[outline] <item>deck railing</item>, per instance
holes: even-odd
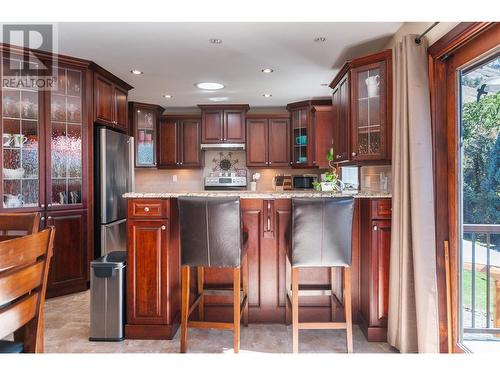
[[[498,336],[500,333],[500,264],[497,263],[499,255],[495,255],[497,260],[491,265],[492,240],[491,236],[500,234],[500,225],[494,224],[463,224],[463,235],[470,234],[471,238],[471,254],[470,265],[472,274],[471,281],[471,307],[472,311],[471,322],[471,326],[463,329],[465,333],[485,334],[493,334]],[[485,272],[486,276],[486,327],[477,327],[476,320],[476,271]],[[478,235],[485,239],[486,249],[486,259],[477,260],[476,245]],[[491,282],[492,276],[495,281],[494,288],[495,307],[494,310],[494,326],[492,326],[491,311]],[[464,261],[463,266],[468,265],[470,263]]]

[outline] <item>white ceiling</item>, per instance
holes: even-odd
[[[133,86],[130,96],[130,100],[159,104],[165,107],[191,107],[204,103],[212,103],[208,98],[218,96],[229,97],[228,103],[247,103],[253,106],[281,106],[291,102],[316,97],[330,96],[332,90],[320,84],[330,82],[346,59],[382,49],[402,23],[340,23],[59,23],[57,31],[59,53],[93,60]],[[216,92],[208,92],[197,89],[193,84],[204,81],[223,83],[226,87]],[[273,74],[262,74],[261,69],[269,66],[275,70]],[[221,38],[224,42],[219,45],[209,43],[210,38]],[[312,40],[318,36],[326,37],[326,43],[317,43]],[[135,76],[130,73],[131,68],[143,71],[143,75]],[[263,98],[263,93],[272,93],[272,98]],[[173,95],[172,99],[163,99],[163,94]]]

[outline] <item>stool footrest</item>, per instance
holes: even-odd
[[[347,323],[345,322],[304,322],[298,324],[298,328],[301,329],[305,330],[316,329],[347,329]]]
[[[210,328],[226,330],[233,330],[234,328],[234,323],[220,322],[196,321],[188,321],[188,323],[187,324],[189,328]]]

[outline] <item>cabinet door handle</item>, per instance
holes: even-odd
[[[357,153],[356,152],[352,152],[351,154],[353,157],[357,155]]]
[[[161,230],[166,230],[166,226],[164,225],[162,225],[161,228]]]
[[[374,231],[378,231],[378,227],[376,224],[373,228]]]
[[[149,207],[145,207],[144,210],[145,212],[149,212],[150,211]]]

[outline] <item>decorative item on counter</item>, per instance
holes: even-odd
[[[292,190],[292,176],[290,175],[284,175],[283,178],[283,190]]]
[[[252,179],[250,187],[251,192],[252,191],[256,191],[257,189],[257,182],[261,177],[260,173],[257,172],[252,175]]]
[[[336,169],[332,164],[333,162],[333,154],[334,156],[333,148],[330,148],[326,156],[328,163],[332,170],[327,172],[321,175],[321,182],[313,182],[313,186],[316,191],[336,191],[341,192],[345,187],[344,183],[339,179]]]
[[[273,179],[273,186],[275,191],[283,191],[284,189],[284,175],[280,174],[277,174]]]

